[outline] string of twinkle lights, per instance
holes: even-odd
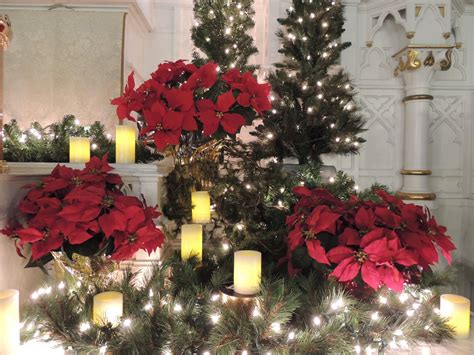
[[[328,329],[337,333],[333,336],[345,336],[344,345],[348,353],[361,354],[376,354],[387,349],[406,350],[422,339],[435,339],[446,331],[439,316],[440,310],[433,304],[437,296],[432,289],[407,284],[401,295],[385,289],[377,292],[372,301],[363,307],[344,291],[338,290],[325,293],[318,304],[305,307],[297,302],[287,289],[280,293],[283,283],[263,284],[261,294],[251,298],[238,298],[216,291],[201,289],[198,296],[190,301],[178,293],[173,295],[173,279],[169,279],[162,289],[148,283],[159,273],[169,273],[170,263],[164,262],[152,272],[150,278],[140,282],[136,279],[125,276],[125,283],[110,277],[110,289],[118,290],[135,302],[116,324],[100,325],[89,319],[90,300],[102,290],[92,283],[74,277],[47,285],[34,291],[31,296],[31,314],[21,324],[25,339],[35,342],[51,342],[66,349],[96,350],[101,354],[122,350],[124,341],[136,341],[142,331],[161,332],[168,327],[151,328],[154,317],[163,317],[162,322],[185,322],[199,326],[203,321],[208,332],[208,339],[201,339],[194,352],[203,355],[213,354],[220,351],[212,339],[228,326],[233,326],[239,311],[240,322],[246,322],[267,333],[271,341],[268,345],[261,345],[258,349],[246,347],[232,349],[237,354],[261,353],[266,354],[300,350],[306,336],[321,336],[322,346],[330,346],[330,339],[324,340]],[[53,323],[58,320],[51,316],[64,307],[66,299],[76,314],[73,321],[67,318],[62,325]],[[282,314],[273,314],[275,304],[284,302],[293,305]],[[174,354],[175,350],[171,340],[168,344],[164,342],[160,350],[166,354]],[[301,317],[305,322],[294,321]],[[352,320],[357,315],[361,321]],[[75,327],[65,330],[60,327]],[[128,300],[124,298],[124,309]]]

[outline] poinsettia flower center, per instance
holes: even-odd
[[[78,177],[74,177],[71,181],[73,185],[78,186],[82,184],[82,182]]]
[[[132,244],[136,242],[138,238],[136,234],[133,234],[129,235],[129,240],[130,244]]]
[[[362,264],[366,261],[368,260],[368,256],[363,250],[355,252],[355,258],[358,263]]]
[[[43,234],[43,236],[42,240],[44,241],[49,238],[50,233],[48,229],[46,229]]]
[[[162,130],[163,129],[163,125],[160,123],[159,122],[156,126],[157,131],[158,130]]]
[[[221,112],[216,112],[216,116],[220,119],[225,115]]]
[[[113,197],[109,195],[106,195],[102,200],[102,205],[105,207],[109,208],[113,205],[114,201]]]

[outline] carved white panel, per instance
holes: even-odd
[[[359,161],[359,168],[365,170],[392,170],[394,167],[395,145],[394,136],[395,97],[388,95],[368,95],[364,96],[360,95],[360,102],[363,106],[363,113],[366,120],[365,128],[368,130],[362,135],[367,141],[364,145],[361,151]]]
[[[432,103],[431,108],[430,141],[429,140],[430,150],[430,166],[434,169],[452,170],[462,168],[462,152],[463,134],[464,104],[462,96],[437,96]]]
[[[359,78],[362,80],[388,80],[393,79],[393,68],[391,64],[392,61],[389,47],[382,48],[376,47],[371,48],[361,47],[361,62]]]

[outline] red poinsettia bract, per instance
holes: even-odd
[[[153,142],[157,150],[162,151],[168,147],[178,145],[183,134],[196,131],[201,132],[207,137],[218,133],[232,135],[237,134],[244,125],[250,124],[257,116],[261,116],[272,108],[269,98],[270,90],[269,84],[260,84],[251,72],[242,73],[236,68],[220,75],[218,64],[211,62],[207,63],[198,68],[192,64],[187,64],[183,59],[175,62],[166,62],[159,65],[157,70],[151,74],[151,78],[136,88],[133,72],[129,76],[128,83],[122,96],[112,100],[112,104],[117,106],[117,115],[120,120],[126,119],[134,121],[138,119],[141,134],[147,142]]]
[[[451,264],[451,254],[455,247],[443,226],[439,226],[428,210],[413,204],[408,204],[382,190],[377,192],[381,202],[359,200],[355,195],[347,201],[342,201],[323,189],[310,190],[303,187],[298,187],[293,190],[299,198],[292,215],[287,218],[287,224],[290,230],[287,240],[288,246],[288,254],[286,258],[289,272],[293,274],[299,271],[293,265],[292,255],[297,248],[305,247],[309,256],[316,262],[327,267],[330,275],[343,283],[360,280],[374,289],[384,286],[401,293],[406,282],[414,282],[410,275],[428,269],[439,261],[438,250],[442,252],[447,261]]]
[[[82,171],[59,165],[45,178],[38,184],[31,184],[26,187],[30,189],[18,206],[19,214],[2,233],[16,240],[17,251],[21,256],[25,255],[24,246],[31,245],[31,259],[36,261],[46,256],[53,251],[64,251],[68,253],[77,253],[89,256],[98,255],[105,250],[115,260],[124,260],[132,257],[137,250],[142,249],[151,252],[162,245],[164,238],[163,233],[152,221],[160,215],[155,208],[147,207],[141,200],[134,196],[126,196],[120,189],[123,183],[119,175],[112,173],[106,156],[101,159],[94,156]]]

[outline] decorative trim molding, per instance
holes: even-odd
[[[396,196],[404,200],[423,201],[431,201],[436,200],[436,194],[434,193],[413,193],[398,191],[396,194]]]
[[[432,100],[435,98],[431,95],[425,94],[420,94],[418,95],[411,95],[406,97],[401,101],[404,103],[409,101],[422,100]]]
[[[402,175],[413,175],[418,176],[429,175],[433,174],[431,170],[420,170],[408,169],[404,169],[400,171]]]
[[[98,0],[63,0],[59,6],[60,7],[67,7],[75,10],[82,11],[80,10],[89,11],[93,10],[122,11],[128,12],[133,16],[137,18],[137,22],[149,32],[153,31],[153,25],[149,20],[136,0],[114,0],[110,1]],[[52,5],[58,7],[58,2],[54,0],[24,0],[20,1],[16,0],[4,0],[1,4],[2,9],[26,9],[43,10],[47,11]]]
[[[451,49],[455,48],[455,46],[449,45],[426,45],[419,44],[415,45],[408,45],[404,47],[394,54],[391,56],[394,58],[398,57],[401,54],[405,51],[407,50],[414,49]]]

